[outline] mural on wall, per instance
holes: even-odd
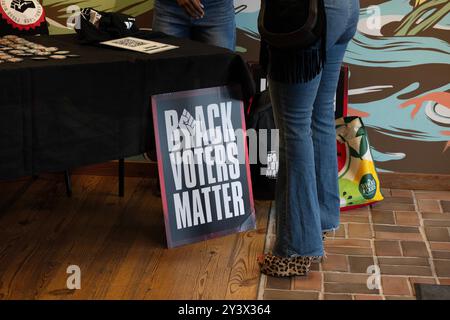
[[[379,169],[383,171],[433,173],[450,173],[450,0],[361,0],[360,20],[356,36],[349,45],[344,62],[350,66],[350,114],[361,116],[368,129],[373,150],[373,155]],[[111,10],[123,12],[138,17],[138,24],[142,27],[151,27],[153,1],[145,0],[42,0],[47,12],[51,33],[63,33],[70,32],[66,24],[76,8],[71,6],[92,7],[98,10]],[[248,60],[258,61],[259,37],[257,29],[257,20],[260,0],[235,0],[235,6],[237,26],[238,51]]]
[[[373,155],[381,171],[440,173],[450,174],[450,20],[450,2],[446,0],[361,0],[360,20],[356,36],[349,45],[344,62],[350,66],[350,114],[361,116],[369,129]],[[257,59],[257,45],[250,44],[259,40],[256,20],[259,9],[259,1],[243,1],[236,1],[237,7],[238,38],[243,51],[251,59]]]
[[[369,6],[375,1],[361,1],[362,7],[357,34],[348,47],[345,62],[351,66],[351,96],[350,101],[353,113],[363,116],[366,124],[371,128],[370,132],[374,156],[378,163],[379,168],[390,171],[437,173],[450,173],[450,47],[450,2],[446,0],[395,0],[391,1],[378,1],[377,6]]]

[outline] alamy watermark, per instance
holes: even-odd
[[[77,265],[71,265],[67,267],[66,272],[69,275],[66,282],[66,285],[69,290],[80,290],[81,288],[81,270],[79,266]]]
[[[371,274],[368,278],[366,283],[369,290],[380,290],[381,288],[381,274],[379,266],[375,265],[371,265],[366,269],[367,274]]]

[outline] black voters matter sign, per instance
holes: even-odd
[[[152,107],[157,149],[159,173],[168,247],[173,247],[252,229],[256,227],[245,132],[244,110],[241,95],[240,87],[228,86],[157,95],[152,97]]]

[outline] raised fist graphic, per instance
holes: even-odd
[[[11,9],[13,9],[21,13],[24,13],[27,9],[32,8],[36,8],[35,4],[33,1],[27,0],[13,0],[11,4]]]
[[[179,126],[181,129],[186,130],[190,133],[191,137],[195,135],[195,130],[196,122],[195,120],[190,113],[186,110],[184,110],[182,116],[180,117]]]

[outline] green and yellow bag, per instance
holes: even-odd
[[[339,177],[339,185],[341,204],[341,211],[345,211],[372,204],[383,200],[384,199],[381,193],[380,183],[371,153],[367,132],[361,118],[357,117],[344,117],[336,120],[336,128],[338,155]]]

